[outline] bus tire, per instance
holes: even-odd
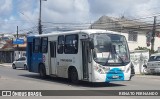
[[[46,70],[44,65],[42,64],[40,64],[39,68],[39,72],[40,78],[45,79],[46,77]]]
[[[70,75],[70,79],[73,84],[78,84],[79,83],[77,70],[74,68],[72,68],[71,71]]]

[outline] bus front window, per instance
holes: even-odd
[[[106,34],[102,33],[104,34],[93,34],[94,47],[93,52],[93,58],[95,61],[96,62],[100,64],[105,66],[122,65],[126,63],[129,63],[129,56],[127,43],[124,36],[113,34]]]

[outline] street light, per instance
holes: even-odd
[[[39,26],[38,31],[39,29],[39,34],[42,34],[42,30],[41,19],[41,8],[42,4],[41,3],[43,1],[48,1],[46,0],[40,0],[40,8],[39,19]]]

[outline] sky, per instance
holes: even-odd
[[[156,15],[160,13],[160,8],[159,3],[160,5],[160,0],[46,0],[48,1],[42,0],[42,24],[44,29],[53,28],[51,27],[56,27],[55,24],[59,23],[63,24],[68,23],[92,23],[97,20],[102,16],[104,15],[114,17],[119,17],[124,16],[130,19],[146,17]],[[39,1],[41,0],[0,0],[0,33],[16,33],[16,29],[17,25],[19,27],[19,31],[20,33],[29,31],[37,28],[39,16]],[[59,25],[57,28],[60,27]]]

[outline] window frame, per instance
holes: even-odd
[[[48,37],[42,37],[41,39],[41,53],[47,53],[48,51]],[[47,43],[46,45],[43,45],[43,43],[45,40],[43,39],[46,39]],[[43,50],[43,48],[42,50],[43,46],[45,46],[46,50]]]
[[[34,44],[33,48],[33,52],[36,53],[40,53],[41,47],[40,49],[41,45],[41,39],[39,38],[35,38],[33,40],[33,46]],[[37,44],[35,43],[36,41],[36,39],[39,40],[37,42],[40,42]],[[38,47],[37,51],[36,49],[35,51],[35,47]]]
[[[17,59],[17,61],[25,61],[27,59],[24,57],[20,57],[22,58]]]
[[[22,56],[21,61],[25,61],[26,59],[27,58],[23,57]]]
[[[65,35],[65,40],[64,49],[64,53],[67,54],[77,54],[78,52],[79,39],[79,38],[78,34],[68,34],[70,35]],[[66,49],[67,45],[71,45],[70,44],[66,44],[66,41],[68,36],[76,36],[77,43],[76,41],[75,47],[78,49],[74,49],[77,51],[73,52],[75,51],[70,51],[75,53],[72,53],[66,52]],[[73,42],[72,45],[73,47]]]
[[[65,40],[65,36],[63,35],[59,35],[58,37],[57,50],[58,55],[59,54],[63,54],[64,52]],[[62,41],[64,42],[62,43],[61,45],[60,40],[61,37],[63,37]],[[62,49],[59,48],[62,47]]]
[[[128,34],[128,41],[137,42],[138,40],[138,32],[130,31]]]

